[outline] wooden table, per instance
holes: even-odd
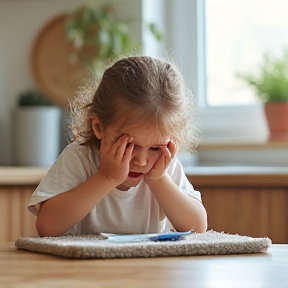
[[[252,288],[262,287],[277,288],[288,287],[288,245],[281,245],[273,244],[266,253],[219,256],[170,257],[164,258],[113,259],[109,260],[74,260],[16,249],[13,243],[0,245],[0,287],[27,287],[31,288],[46,287],[91,287],[95,288],[102,287],[123,287],[127,288],[156,287],[187,287],[191,288],[214,287],[228,288],[239,287]]]

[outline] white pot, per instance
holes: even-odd
[[[39,166],[43,166],[48,167],[52,165],[59,155],[60,146],[61,110],[59,107],[51,106],[28,106],[17,108],[14,112],[14,137],[13,141],[14,145],[14,157],[16,165]]]

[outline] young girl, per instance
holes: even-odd
[[[171,223],[176,231],[187,231],[191,229],[197,232],[205,232],[207,227],[207,218],[206,211],[201,202],[200,192],[194,190],[184,173],[181,165],[175,156],[177,151],[195,149],[198,141],[198,131],[195,124],[195,104],[191,93],[186,87],[178,70],[170,62],[150,57],[138,56],[120,59],[105,71],[93,97],[89,97],[84,93],[78,95],[73,106],[73,123],[74,141],[66,147],[32,195],[28,208],[37,218],[36,226],[40,236],[50,236],[88,234],[94,234],[102,232],[124,234],[155,233],[165,230],[164,224]]]

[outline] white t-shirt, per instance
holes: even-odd
[[[101,200],[85,218],[65,233],[71,235],[104,233],[133,233],[135,234],[160,232],[159,229],[165,230],[162,224],[171,225],[167,219],[163,220],[165,216],[155,197],[144,180],[142,179],[138,185],[126,191],[122,191],[115,188]],[[77,186],[96,173],[99,168],[99,151],[80,144],[74,141],[66,147],[40,183],[36,190],[32,195],[28,205],[28,210],[32,213],[37,216],[41,202],[45,201],[56,195],[67,191]],[[201,201],[201,197],[200,192],[196,191],[188,180],[183,171],[182,165],[176,157],[171,162],[167,169],[168,174],[183,192]]]

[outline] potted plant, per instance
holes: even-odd
[[[248,84],[255,91],[259,101],[263,103],[268,126],[270,134],[269,140],[279,141],[284,140],[288,140],[288,49],[284,49],[282,55],[278,57],[273,57],[266,53],[263,58],[262,61],[259,65],[257,74],[248,73],[244,74],[238,74],[238,76]]]
[[[16,107],[13,115],[14,129],[14,151],[15,165],[36,166],[51,166],[58,156],[60,147],[60,132],[61,110],[58,106],[56,106],[49,100],[42,93],[35,89],[30,89],[20,93]]]
[[[127,55],[141,51],[141,44],[133,42],[129,29],[128,20],[123,20],[118,17],[115,9],[111,2],[105,3],[100,3],[93,0],[82,5],[71,13],[66,15],[65,24],[65,29],[68,40],[71,41],[75,50],[70,56],[71,61],[80,61],[91,70],[93,75],[98,78],[102,75],[104,63],[114,59],[122,55]],[[149,28],[152,34],[157,40],[161,41],[161,36],[156,27],[153,23],[149,23]]]

